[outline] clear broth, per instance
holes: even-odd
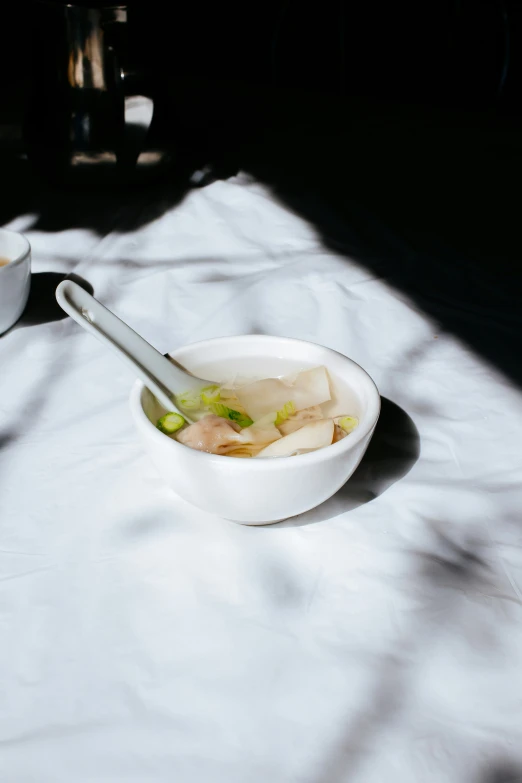
[[[2,267],[7,265],[10,263],[10,259],[8,259],[4,257],[0,257],[0,267]]]

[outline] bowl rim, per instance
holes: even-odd
[[[341,357],[344,361],[356,367],[369,383],[369,387],[373,395],[369,402],[366,421],[346,437],[334,444],[306,454],[299,455],[299,464],[310,464],[327,461],[351,450],[373,430],[379,418],[381,407],[381,397],[376,384],[367,371],[356,362],[338,351],[318,343],[300,339],[271,335],[233,335],[207,339],[185,344],[167,354],[179,360],[181,354],[198,346],[207,347],[220,342],[234,341],[238,343],[279,341],[288,344],[310,345]],[[164,445],[169,442],[174,450],[186,450],[187,446],[163,434],[148,418],[140,401],[145,385],[141,380],[136,380],[130,392],[129,403],[132,416],[137,427],[143,434]],[[229,457],[191,449],[191,458],[202,459],[209,465],[211,461],[226,459],[227,464],[237,465],[237,470],[253,470],[262,471],[273,468],[277,465],[282,467],[295,464],[294,456],[260,459],[233,459]],[[183,452],[179,451],[181,457]]]

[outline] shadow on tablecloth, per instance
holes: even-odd
[[[457,639],[475,653],[479,650],[496,662],[495,653],[502,649],[503,643],[493,627],[485,629],[480,605],[475,595],[493,595],[506,598],[498,592],[498,578],[484,554],[484,544],[468,536],[463,542],[452,538],[452,526],[445,523],[431,523],[426,527],[431,537],[424,550],[410,551],[410,570],[398,584],[409,595],[414,595],[419,608],[411,612],[412,623],[401,628],[396,640],[383,652],[376,652],[370,660],[374,676],[370,687],[356,710],[344,722],[340,721],[337,740],[327,752],[321,774],[310,778],[310,783],[347,783],[364,779],[363,766],[377,756],[385,739],[398,723],[406,724],[411,714],[411,704],[418,704],[420,663],[438,657],[442,638],[449,644]],[[522,767],[506,747],[504,759],[499,753],[476,757],[473,769],[458,778],[463,783],[522,783]],[[462,769],[461,759],[451,758],[451,747],[446,750],[450,731],[441,718],[425,734],[426,746],[418,746],[418,753],[439,752],[446,755],[432,758],[445,758],[454,769]],[[464,664],[457,658],[454,663],[457,668]],[[426,705],[425,716],[430,715]],[[468,767],[468,759],[462,761]]]

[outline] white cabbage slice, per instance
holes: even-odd
[[[334,433],[334,422],[330,419],[322,419],[324,420],[313,421],[307,424],[296,431],[272,443],[258,453],[257,457],[277,457],[290,456],[300,452],[314,450],[330,445],[332,441]]]
[[[299,373],[292,384],[288,380],[276,378],[262,380],[251,383],[236,389],[235,392],[238,400],[251,419],[256,420],[272,412],[281,410],[289,401],[293,401],[296,411],[322,404],[330,400],[331,396],[329,381],[325,367],[319,367]]]
[[[321,407],[318,405],[310,408],[303,409],[293,414],[285,421],[278,425],[278,429],[283,436],[288,435],[304,426],[312,421],[324,419]]]

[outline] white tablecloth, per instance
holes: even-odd
[[[522,770],[522,531],[520,521],[522,410],[517,388],[384,280],[350,258],[327,251],[313,228],[270,196],[269,190],[242,175],[190,193],[182,203],[134,232],[116,216],[107,234],[77,228],[54,233],[32,228],[36,216],[22,215],[9,225],[26,231],[33,247],[33,275],[74,272],[90,282],[97,296],[161,350],[214,336],[262,331],[313,340],[343,352],[367,368],[386,399],[374,446],[352,482],[320,508],[284,523],[257,529],[234,524],[191,508],[163,486],[137,441],[126,402],[132,380],[124,366],[69,319],[20,323],[0,340],[0,780],[4,783],[331,783],[346,781],[365,783],[497,783]]]

